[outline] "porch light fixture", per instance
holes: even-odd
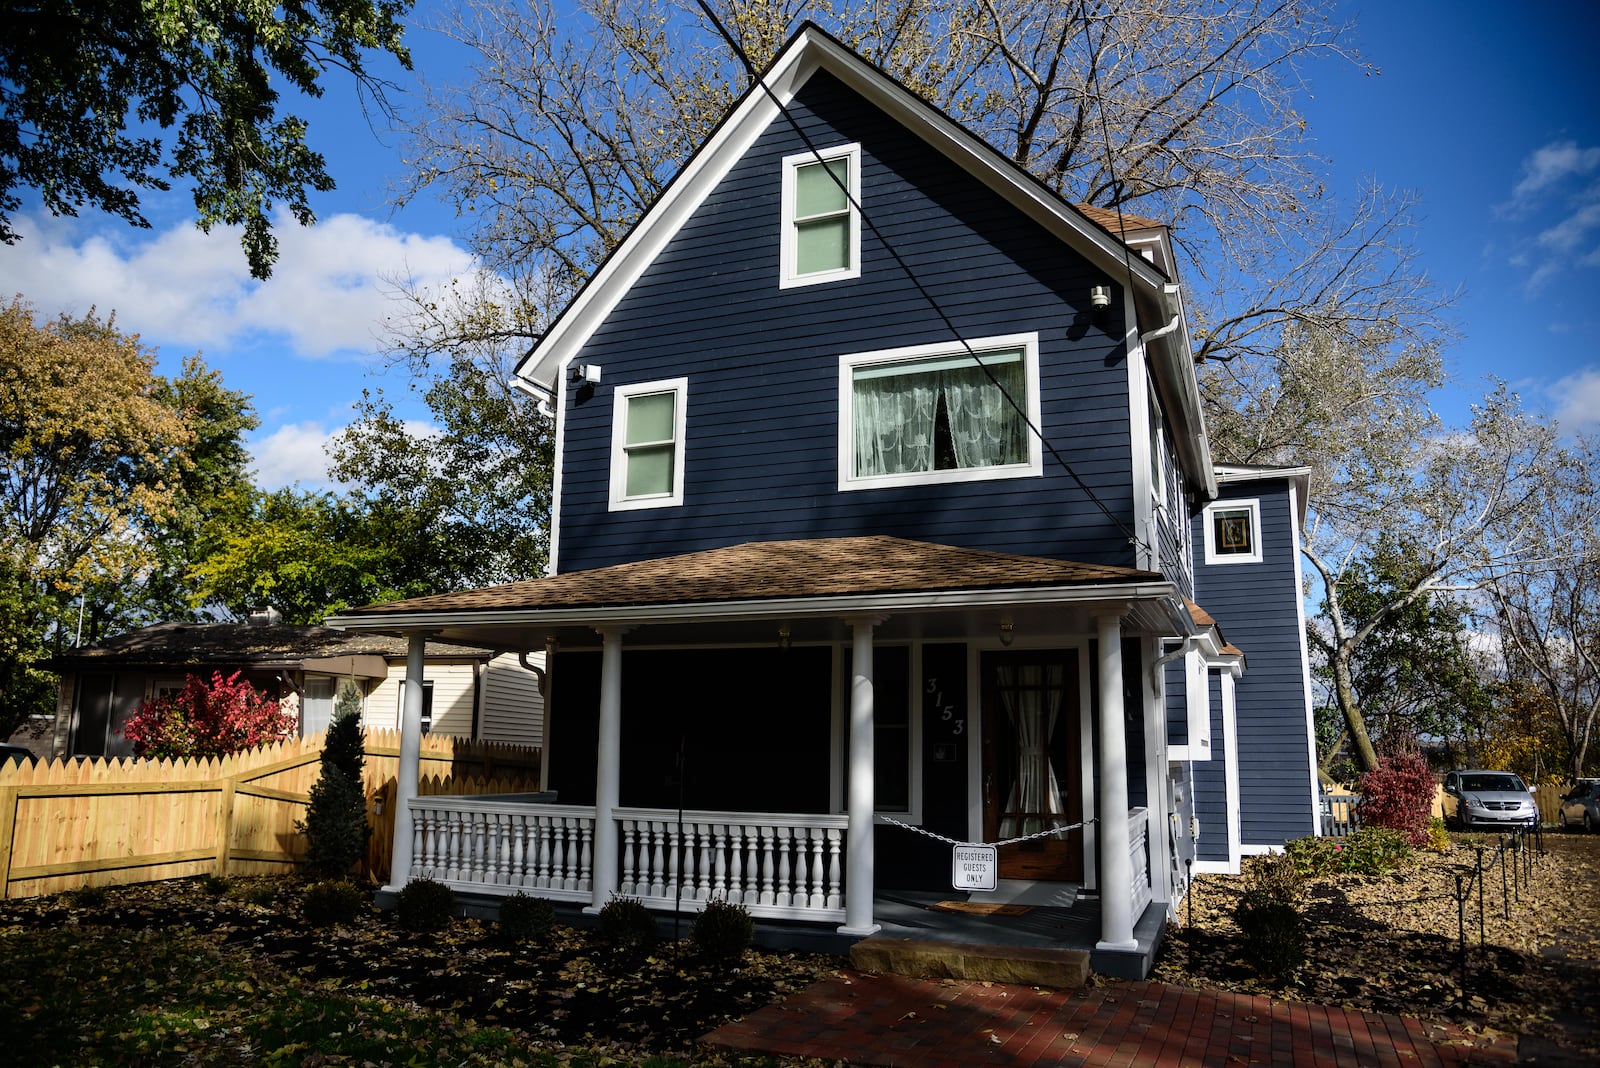
[[[572,382],[591,386],[596,385],[600,382],[602,369],[600,365],[590,364],[572,365],[570,373],[570,378]]]
[[[790,648],[791,644],[791,631],[788,623],[780,624],[778,631],[778,638],[779,648],[786,650]]]
[[[1012,643],[1014,639],[1014,623],[1009,615],[1001,618],[999,622],[998,631],[999,639],[1002,645],[1009,647]]]

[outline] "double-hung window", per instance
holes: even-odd
[[[683,503],[685,409],[687,397],[687,378],[619,387],[615,393],[610,480],[610,509],[619,510],[675,506]]]
[[[780,286],[787,288],[858,277],[860,273],[860,219],[856,207],[860,199],[860,146],[851,144],[788,156],[783,160],[781,262]]]
[[[938,344],[848,355],[841,360],[839,452],[839,489],[1035,476],[1042,473],[1039,443],[1031,428],[1039,421],[1037,334],[977,339],[967,344]]]
[[[1259,499],[1217,502],[1207,506],[1204,515],[1206,564],[1262,562],[1262,551],[1260,541],[1260,510]]]

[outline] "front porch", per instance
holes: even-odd
[[[1132,946],[1104,947],[1102,897],[1062,883],[1039,903],[968,913],[934,906],[970,899],[959,891],[873,890],[872,917],[879,930],[867,940],[841,930],[848,877],[848,817],[843,814],[793,814],[633,808],[614,808],[617,883],[614,892],[596,888],[596,807],[551,803],[549,795],[428,796],[408,799],[412,837],[409,873],[394,872],[390,881],[397,887],[414,878],[430,878],[449,885],[477,914],[496,915],[500,899],[519,893],[567,904],[574,920],[593,914],[614,894],[638,899],[665,919],[692,915],[719,898],[743,905],[758,922],[757,942],[777,948],[799,948],[845,954],[908,941],[934,945],[920,954],[945,963],[929,965],[939,974],[973,978],[957,961],[983,946],[1004,960],[1047,960],[1071,953],[1099,974],[1139,978],[1146,974],[1165,929],[1165,907],[1152,902],[1149,813],[1142,807],[1128,812],[1132,890],[1125,907],[1136,920]]]

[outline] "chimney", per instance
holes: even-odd
[[[270,605],[251,611],[246,619],[250,626],[274,626],[280,624],[283,618],[280,611]]]

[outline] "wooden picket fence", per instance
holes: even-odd
[[[304,858],[304,837],[295,825],[303,820],[311,786],[319,776],[323,735],[295,738],[224,758],[197,761],[72,759],[0,767],[0,868],[6,897],[35,896],[81,887],[148,881],[201,874],[248,875],[290,871]],[[422,740],[419,786],[420,794],[479,794],[533,791],[538,788],[539,749],[427,735]],[[387,879],[393,824],[399,739],[396,731],[367,731],[364,785],[372,834],[365,863],[366,873],[377,880]]]

